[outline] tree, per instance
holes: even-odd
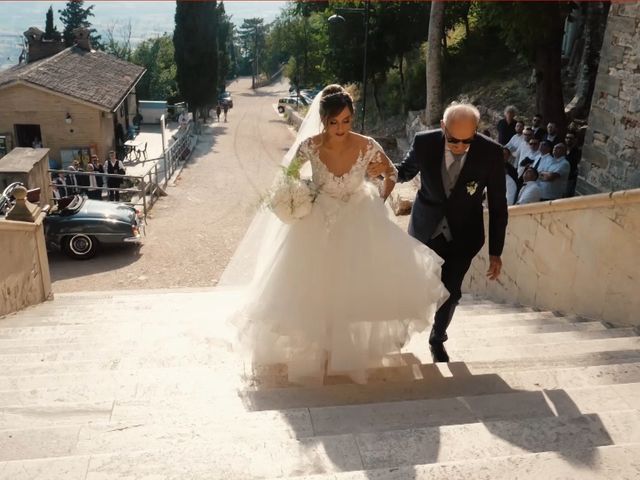
[[[170,102],[178,101],[178,92],[176,78],[176,67],[174,59],[174,47],[171,35],[165,34],[156,38],[145,40],[139,44],[132,54],[131,61],[136,64],[144,67],[147,71],[142,77],[136,86],[137,98],[147,100],[164,100]]]
[[[218,24],[217,28],[218,54],[218,85],[223,88],[231,72],[231,61],[233,53],[233,25],[230,18],[226,13],[223,2],[220,2],[217,7],[217,20]]]
[[[52,39],[60,39],[60,34],[55,26],[54,22],[53,9],[51,5],[46,14],[46,19],[45,34],[44,38],[51,40]]]
[[[94,48],[98,49],[102,48],[100,40],[101,36],[96,34],[96,30],[91,28],[91,24],[88,19],[94,16],[93,10],[94,5],[84,8],[84,0],[73,0],[67,2],[64,9],[59,10],[61,23],[64,25],[63,36],[66,46],[72,46],[74,43],[74,36],[73,31],[77,28],[83,27],[89,29],[91,43]]]
[[[505,43],[519,53],[524,54],[534,67],[536,86],[536,108],[546,121],[555,122],[562,133],[565,129],[566,123],[561,77],[562,67],[561,51],[565,20],[573,7],[573,3],[560,1],[556,2],[519,2],[477,2],[479,22],[498,28]]]
[[[176,77],[180,94],[188,104],[195,117],[197,112],[215,104],[217,96],[218,78],[217,18],[216,1],[203,2],[177,1],[175,17],[175,28],[173,36],[174,56],[177,69]]]
[[[427,126],[434,126],[438,124],[442,117],[443,106],[442,93],[442,52],[443,46],[442,42],[444,33],[444,18],[445,2],[432,2],[430,13],[429,24],[428,47],[426,65],[426,91],[427,89],[426,120]]]
[[[252,88],[255,88],[255,84],[256,78],[260,72],[259,67],[259,59],[264,49],[266,42],[266,29],[263,18],[252,18],[244,20],[238,32],[241,45],[241,51],[244,57],[252,63]]]
[[[107,33],[106,31],[107,41],[105,47],[105,51],[121,59],[128,61],[131,59],[132,52],[131,43],[131,36],[132,32],[131,19],[126,23],[118,28],[118,24],[113,24],[107,27]]]

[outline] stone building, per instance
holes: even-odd
[[[610,10],[601,55],[598,73],[583,151],[578,190],[585,194],[636,188],[640,187],[640,3],[636,2],[612,3]]]
[[[4,137],[9,150],[16,147],[44,147],[50,149],[51,166],[58,168],[67,166],[74,159],[86,160],[93,151],[104,159],[108,151],[116,147],[116,138],[124,134],[136,113],[135,86],[145,72],[144,68],[103,52],[92,50],[86,29],[77,29],[75,46],[65,48],[63,42],[46,40],[42,31],[31,27],[25,34],[28,41],[29,51],[26,62],[0,72],[0,137]]]

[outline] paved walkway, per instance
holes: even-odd
[[[293,140],[292,132],[274,108],[278,97],[287,91],[285,83],[255,91],[250,90],[250,79],[242,79],[228,86],[234,100],[234,108],[229,112],[228,123],[213,123],[205,128],[190,162],[174,187],[169,187],[169,195],[156,203],[150,215],[145,244],[142,248],[102,252],[94,259],[84,262],[71,261],[59,253],[50,254],[50,262],[54,292],[68,292],[86,290],[106,290],[135,288],[198,287],[215,285],[259,205],[259,199],[271,183],[283,155]]]

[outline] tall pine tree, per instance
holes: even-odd
[[[222,91],[226,83],[226,79],[230,77],[231,63],[231,57],[233,50],[233,26],[229,17],[226,13],[222,0],[217,7],[217,16],[218,60],[218,86]]]
[[[178,0],[176,5],[175,24],[173,39],[177,72],[176,77],[180,94],[189,105],[189,109],[196,117],[196,112],[214,105],[217,97],[218,67],[217,26],[216,0],[200,2]]]
[[[61,23],[64,25],[63,36],[66,46],[72,46],[74,43],[74,37],[73,30],[80,27],[89,28],[92,47],[96,49],[101,48],[100,35],[96,35],[96,30],[91,28],[91,24],[88,19],[94,16],[93,10],[94,5],[84,8],[84,0],[72,0],[67,2],[63,10],[59,10]]]
[[[46,14],[45,39],[56,39],[60,37],[60,35],[54,23],[53,9],[51,5]]]

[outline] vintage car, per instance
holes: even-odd
[[[71,258],[81,260],[92,258],[102,247],[129,245],[141,245],[144,232],[144,216],[133,207],[123,203],[114,203],[88,199],[79,195],[59,199],[56,205],[46,211],[44,226],[45,237],[48,249],[60,249]],[[5,214],[11,202],[13,189],[21,184],[16,182],[7,187],[0,198],[0,217]]]

